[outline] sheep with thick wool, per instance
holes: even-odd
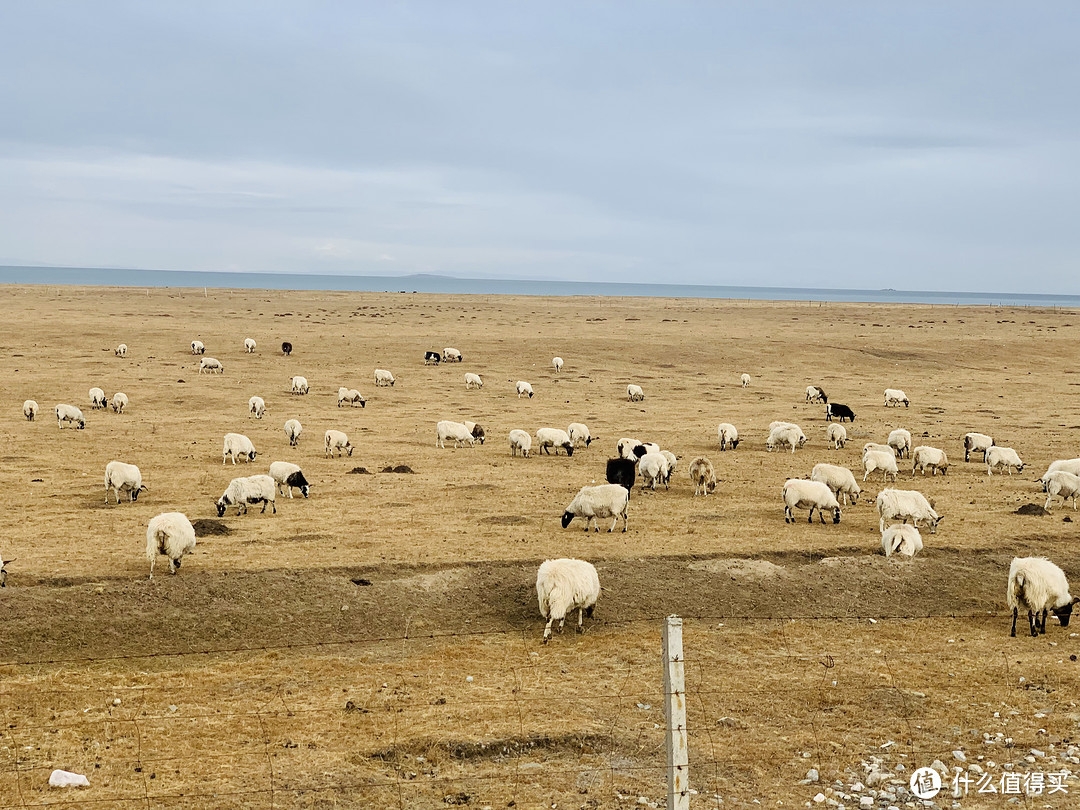
[[[1061,497],[1064,504],[1067,500],[1072,499],[1074,512],[1077,508],[1077,498],[1080,493],[1080,476],[1061,470],[1046,474],[1044,482],[1044,490],[1048,495],[1044,508],[1049,512],[1054,497]]]
[[[927,446],[917,446],[913,451],[911,456],[913,461],[912,477],[918,469],[924,477],[928,467],[934,476],[940,471],[943,476],[947,474],[949,463],[947,455],[942,449]]]
[[[478,374],[469,372],[464,375],[465,386],[466,390],[474,389],[478,390],[482,389],[483,385],[482,378]]]
[[[842,466],[824,463],[814,465],[810,476],[810,480],[824,483],[834,494],[839,502],[842,495],[844,505],[853,504],[857,502],[861,489],[856,481],[854,474],[848,469]]]
[[[195,530],[190,521],[184,514],[177,512],[160,513],[148,522],[146,554],[150,563],[149,579],[152,579],[156,559],[159,553],[168,557],[170,573],[175,574],[180,566],[182,557],[193,550],[196,544]]]
[[[880,517],[879,530],[884,531],[886,526],[898,521],[904,523],[911,521],[917,528],[921,520],[929,525],[932,533],[936,533],[936,527],[943,518],[934,508],[924,495],[916,491],[910,491],[887,488],[880,491],[875,502]]]
[[[338,389],[338,399],[337,404],[339,408],[344,404],[353,405],[358,403],[362,408],[366,408],[366,401],[360,392],[356,389],[351,389],[342,387]]]
[[[309,383],[306,377],[299,375],[294,375],[290,381],[290,390],[293,395],[305,395],[309,393]]]
[[[633,384],[628,384],[626,390],[628,401],[634,402],[639,401],[643,401],[645,397],[641,386]]]
[[[191,351],[192,355],[201,355],[205,353],[205,346],[203,342],[199,340],[193,340],[191,343]]]
[[[275,461],[269,466],[269,475],[274,479],[278,494],[286,494],[291,500],[293,496],[292,491],[295,488],[300,490],[305,499],[309,497],[310,485],[299,466],[291,462]]]
[[[593,565],[585,561],[569,558],[546,560],[539,568],[536,581],[536,589],[540,612],[547,620],[542,642],[547,643],[552,634],[552,626],[555,621],[559,622],[559,633],[563,628],[566,614],[578,610],[578,633],[583,632],[583,614],[591,619],[600,593],[600,586],[597,571]]]
[[[343,450],[348,456],[352,456],[354,448],[347,435],[342,431],[334,429],[327,429],[324,434],[324,457],[334,457],[335,451],[339,458]]]
[[[455,422],[450,420],[442,420],[437,423],[436,438],[436,447],[444,449],[446,440],[453,440],[455,448],[460,447],[467,443],[470,447],[474,447],[474,438],[472,433],[464,423]]]
[[[80,430],[85,428],[85,419],[80,409],[75,406],[68,404],[58,404],[55,408],[59,429],[63,429],[65,422],[74,425]]]
[[[114,413],[121,414],[128,405],[129,403],[129,398],[124,392],[116,392],[111,399],[110,405]]]
[[[1013,467],[1016,467],[1018,473],[1023,471],[1024,464],[1014,449],[1007,447],[995,445],[989,448],[985,456],[988,476],[992,474],[993,469],[999,467],[1004,467],[1011,477]]]
[[[518,429],[510,430],[509,437],[509,444],[512,456],[516,456],[520,452],[523,457],[528,458],[532,447],[532,438],[529,433],[524,430]]]
[[[903,390],[887,388],[884,393],[885,407],[894,406],[898,407],[902,403],[905,407],[909,407],[910,402]]]
[[[882,547],[886,558],[896,554],[910,558],[923,549],[923,542],[917,526],[900,523],[891,525],[882,531],[881,536]]]
[[[254,353],[256,349],[257,345],[256,341],[251,338],[245,338],[244,343],[245,353]]]
[[[1021,608],[1027,609],[1031,637],[1046,633],[1046,620],[1048,612],[1053,612],[1063,628],[1068,627],[1074,605],[1080,601],[1080,597],[1071,597],[1067,579],[1062,569],[1045,558],[1037,557],[1013,558],[1010,567],[1007,594],[1007,604],[1014,614],[1010,636],[1015,637],[1017,617]]]
[[[842,425],[834,422],[830,422],[827,427],[826,436],[827,441],[833,449],[842,449],[845,445],[848,438],[846,428]]]
[[[562,357],[556,356],[552,358],[552,364],[554,371],[556,374],[560,373],[564,365],[564,361]]]
[[[769,452],[789,446],[792,454],[806,443],[807,439],[805,435],[797,425],[780,425],[771,429],[767,440],[766,447]]]
[[[648,487],[655,492],[657,482],[664,483],[667,490],[668,484],[669,459],[661,453],[647,453],[638,460],[637,472],[641,477],[641,489],[644,490]]]
[[[224,435],[223,452],[223,466],[230,457],[234,466],[238,458],[245,459],[250,462],[255,460],[257,454],[254,445],[248,437],[242,434],[234,433],[228,433]]]
[[[374,374],[374,384],[378,387],[393,387],[396,381],[393,375],[390,371],[383,369],[375,369]]]
[[[261,512],[265,513],[266,506],[271,505],[273,509],[273,514],[276,514],[276,483],[270,475],[253,475],[233,479],[221,497],[216,501],[216,505],[219,517],[223,516],[228,506],[237,506],[237,515],[247,513],[249,504],[263,503]]]
[[[551,454],[552,448],[555,455],[559,455],[559,449],[564,450],[567,456],[573,456],[574,446],[567,432],[557,428],[539,428],[535,434],[539,454]]]
[[[520,380],[516,382],[517,399],[520,399],[523,395],[527,395],[531,399],[534,395],[533,389],[530,383],[526,381]]]
[[[91,387],[88,393],[91,403],[92,409],[105,409],[107,406],[107,399],[104,390],[98,387]]]
[[[568,427],[567,432],[571,442],[576,449],[582,443],[588,447],[594,439],[591,435],[588,427],[583,423],[571,423]]]
[[[223,365],[218,359],[211,357],[201,357],[198,373],[201,374],[205,372],[210,373],[216,373],[223,374]]]
[[[29,421],[35,421],[36,417],[39,412],[39,406],[37,402],[33,400],[26,400],[23,404],[23,416]]]
[[[965,462],[969,462],[971,453],[976,452],[982,452],[984,457],[983,460],[985,463],[987,451],[995,445],[995,439],[988,435],[975,432],[968,432],[963,437],[965,453]]]
[[[717,433],[721,451],[725,451],[729,449],[735,450],[739,443],[739,433],[736,427],[730,423],[719,423]]]
[[[105,504],[108,505],[108,494],[111,489],[118,505],[120,501],[120,492],[128,493],[130,502],[135,502],[141,492],[149,490],[142,482],[142,475],[140,469],[135,465],[113,460],[106,465],[104,478],[105,494]]]
[[[575,517],[586,518],[585,532],[589,530],[590,524],[595,523],[595,530],[599,532],[598,519],[613,518],[609,533],[613,531],[620,517],[623,521],[623,532],[627,532],[629,494],[628,490],[619,484],[605,484],[601,485],[582,487],[565,510],[562,517],[562,527],[565,529]]]
[[[259,396],[252,396],[249,400],[249,415],[253,415],[257,419],[261,419],[264,415],[266,411],[266,404],[264,399]]]
[[[689,475],[695,485],[694,496],[700,493],[707,497],[711,493],[715,491],[717,484],[717,480],[712,463],[707,457],[696,457],[691,462],[689,468]]]
[[[912,447],[912,438],[911,434],[908,430],[900,428],[890,432],[886,443],[893,448],[898,458],[904,458],[905,454],[910,458]]]
[[[302,432],[302,426],[298,419],[288,419],[284,425],[284,431],[289,440],[290,446],[296,446],[299,438]]]
[[[895,483],[899,472],[895,454],[891,448],[886,452],[875,450],[869,450],[864,452],[862,460],[864,471],[863,481],[865,482],[868,476],[877,470],[881,470],[883,474],[883,482],[891,475]]]
[[[795,523],[794,508],[809,508],[808,522],[813,522],[813,512],[817,508],[821,522],[825,523],[824,511],[831,511],[833,515],[833,524],[839,524],[841,517],[841,510],[840,505],[832,491],[826,484],[816,481],[801,479],[788,479],[783,486],[782,493],[785,509],[785,523]]]

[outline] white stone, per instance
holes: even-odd
[[[952,752],[953,756],[957,761],[962,762],[966,762],[967,758],[963,751],[956,750]]]
[[[821,803],[825,801],[825,794],[820,792],[813,797],[813,801],[816,803]]]

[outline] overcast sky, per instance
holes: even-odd
[[[442,273],[451,275],[759,285],[1080,293],[1078,203],[1080,168],[1080,15],[1074,3],[916,2],[427,2],[52,2],[6,3],[0,34],[0,263],[371,274]]]

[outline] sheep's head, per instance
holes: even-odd
[[[833,522],[835,524],[839,524],[841,519],[841,509],[838,507],[834,509]]]
[[[218,517],[223,517],[226,511],[227,505],[223,497],[215,502],[215,506],[217,510]]]
[[[6,587],[6,580],[7,576],[6,565],[14,560],[8,560],[6,561],[0,562],[0,587]],[[1071,605],[1070,608],[1071,611]]]
[[[78,422],[78,429],[82,430],[83,429],[85,428],[85,421],[81,418]]]
[[[254,450],[248,453],[249,462],[250,461],[254,461],[256,457],[257,453]]]
[[[353,447],[351,444],[347,444],[349,445],[346,445],[347,454],[350,458],[351,457],[353,453]]]
[[[570,511],[565,511],[563,515],[561,520],[563,529],[567,528],[571,521],[573,520],[574,516]]]
[[[1080,602],[1080,597],[1074,597],[1072,601],[1061,607],[1053,608],[1052,611],[1059,621],[1063,628],[1068,627],[1074,605]],[[4,574],[1,569],[0,571],[0,577]],[[0,579],[0,586],[4,580]]]
[[[569,457],[573,455],[574,448],[572,443],[568,442],[562,445],[566,452]]]
[[[642,457],[648,452],[647,448],[640,444],[632,447],[632,452],[636,458],[640,459]]]
[[[585,443],[587,448],[590,446],[591,442],[593,439],[593,437],[589,437],[585,439]]]
[[[711,493],[715,492],[717,486],[717,482],[714,478],[710,480],[706,481],[705,487],[707,492]]]
[[[132,501],[137,501],[138,496],[140,492],[144,491],[148,491],[148,487],[144,485],[140,485],[138,488],[132,491]]]

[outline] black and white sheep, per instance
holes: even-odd
[[[39,406],[37,402],[31,399],[29,399],[23,402],[23,416],[29,421],[34,422],[39,411]]]
[[[835,418],[841,422],[846,419],[852,423],[855,418],[855,413],[849,406],[837,403],[828,403],[826,406],[826,421],[830,422]]]
[[[339,408],[344,404],[353,405],[358,403],[362,408],[366,408],[366,401],[358,390],[342,387],[338,389],[338,399],[337,404]]]
[[[282,354],[286,356],[291,356],[293,349],[293,345],[289,342],[282,342],[281,346]]]
[[[563,449],[567,456],[573,456],[574,446],[567,432],[557,428],[539,428],[535,434],[539,454],[550,454],[553,448],[555,455],[559,455],[559,448]]]
[[[987,466],[987,474],[992,476],[992,470],[997,467],[1005,467],[1010,475],[1012,475],[1012,468],[1015,467],[1018,473],[1023,471],[1024,464],[1014,449],[1007,447],[995,445],[988,450],[985,457]]]
[[[201,374],[205,372],[210,373],[216,373],[223,374],[223,364],[216,358],[205,356],[201,358],[198,373]]]
[[[146,554],[150,563],[150,579],[152,580],[156,557],[160,554],[168,556],[170,573],[175,574],[180,566],[182,557],[193,550],[196,544],[195,530],[190,521],[183,513],[175,512],[161,513],[148,522]]]
[[[626,390],[627,398],[629,402],[643,401],[645,397],[641,386],[633,384],[628,384]]]
[[[266,407],[265,400],[259,396],[252,396],[249,400],[249,415],[253,415],[257,419],[261,419],[264,415],[266,411]]]
[[[256,458],[256,451],[254,445],[248,437],[242,434],[234,433],[228,433],[224,435],[223,452],[223,466],[230,457],[235,466],[237,458],[245,459],[250,462]]]
[[[117,504],[120,502],[120,492],[128,493],[130,502],[135,502],[141,492],[149,490],[142,482],[142,475],[140,469],[135,465],[113,460],[106,465],[104,478],[105,494],[105,502],[107,506],[109,490],[113,491]]]
[[[528,432],[520,429],[515,429],[510,431],[509,436],[509,444],[512,456],[516,456],[520,452],[525,459],[529,457],[532,445],[532,438]]]
[[[246,514],[248,504],[263,503],[261,512],[265,513],[266,506],[271,505],[273,509],[273,514],[276,514],[276,483],[270,475],[254,475],[233,479],[221,497],[216,501],[216,505],[219,517],[223,516],[228,506],[237,506],[237,515]]]
[[[739,434],[737,429],[732,423],[719,423],[717,433],[721,451],[725,451],[728,449],[735,450],[739,443]]]
[[[905,407],[909,407],[910,402],[903,390],[887,388],[884,392],[884,403],[886,407],[891,406],[898,406],[902,403]]]
[[[425,365],[436,365],[440,364],[442,360],[442,356],[440,352],[428,350],[429,351],[425,351],[424,360]]]
[[[58,428],[63,429],[65,422],[76,426],[80,430],[85,428],[85,420],[80,409],[75,406],[68,404],[58,404],[55,408],[58,424]]]
[[[436,447],[444,449],[446,440],[453,440],[455,448],[460,447],[467,443],[470,447],[474,446],[474,438],[471,431],[467,428],[465,424],[448,420],[442,420],[437,423],[436,438]]]
[[[523,395],[527,395],[531,399],[534,395],[533,389],[530,383],[526,381],[520,380],[516,382],[517,399],[520,399]]]
[[[819,402],[823,404],[828,404],[828,398],[824,389],[819,386],[811,385],[807,385],[806,392],[805,402]]]
[[[287,495],[290,499],[294,498],[292,492],[293,488],[299,489],[305,499],[309,497],[310,485],[299,466],[291,462],[275,461],[269,466],[269,474],[276,484],[278,494]]]
[[[107,399],[104,390],[98,387],[91,387],[88,393],[91,403],[92,409],[105,409],[107,406]]]
[[[348,456],[352,456],[354,448],[347,435],[342,431],[334,429],[327,429],[324,434],[324,457],[334,457],[336,451],[339,458],[343,450]]]
[[[1010,567],[1006,602],[1014,614],[1010,636],[1015,637],[1017,617],[1021,607],[1027,610],[1030,634],[1035,637],[1046,632],[1046,622],[1048,611],[1054,613],[1063,628],[1068,627],[1074,605],[1080,601],[1080,597],[1071,597],[1067,579],[1062,569],[1045,558],[1037,557],[1013,558]]]
[[[203,342],[199,340],[193,340],[191,343],[191,355],[201,355],[205,354],[205,346]]]
[[[547,643],[551,636],[553,622],[558,621],[560,634],[563,628],[566,614],[578,610],[578,632],[583,633],[583,614],[591,619],[600,593],[600,586],[597,571],[593,565],[585,561],[569,558],[544,561],[538,569],[536,584],[538,603],[542,616],[548,620],[544,631],[543,642]]]
[[[288,438],[289,438],[290,446],[296,446],[300,435],[302,431],[302,426],[298,419],[288,419],[284,425],[284,430]]]
[[[122,358],[125,357],[128,349],[127,345],[124,343],[120,343],[114,350],[114,355]]]
[[[965,462],[969,461],[971,452],[982,452],[984,457],[983,460],[985,464],[987,451],[996,444],[994,438],[985,434],[974,432],[969,432],[964,435]]]
[[[129,403],[129,398],[124,392],[116,392],[111,399],[110,405],[114,413],[121,414],[128,405]]]
[[[592,437],[588,427],[583,423],[571,423],[568,427],[567,432],[571,441],[575,447],[579,447],[581,443],[585,443],[586,449],[596,437]]]
[[[457,348],[451,347],[446,347],[443,349],[442,360],[445,362],[455,362],[459,363],[463,361],[463,355]]]
[[[565,530],[576,516],[586,519],[585,531],[589,530],[590,523],[596,523],[595,530],[599,532],[598,519],[613,518],[609,533],[613,531],[620,517],[623,521],[623,532],[627,532],[629,494],[627,489],[618,484],[599,485],[582,487],[567,507],[562,516],[562,526]]]
[[[254,353],[256,349],[257,345],[256,341],[251,338],[245,338],[244,343],[245,353]]]
[[[465,419],[462,423],[470,433],[475,441],[482,445],[484,444],[486,435],[483,427],[477,423],[466,420]]]

